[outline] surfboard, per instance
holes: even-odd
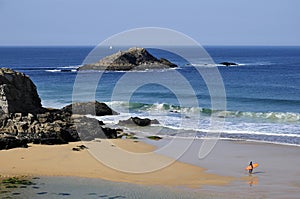
[[[257,163],[252,164],[253,166],[253,168],[255,168],[259,166],[259,164]],[[249,166],[246,167],[245,170],[250,170],[251,168],[250,164]]]

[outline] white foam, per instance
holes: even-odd
[[[50,100],[42,100],[42,102],[41,102],[43,107],[58,108],[58,109],[63,107],[69,104],[71,104],[66,102],[61,102]]]
[[[66,69],[64,68],[68,69],[70,68],[73,69],[71,68],[76,69],[80,67],[80,66],[84,66],[82,65],[73,65],[75,66],[70,66],[58,67],[61,68]]]
[[[44,70],[47,72],[61,72],[61,70],[57,69],[54,69],[50,70]]]

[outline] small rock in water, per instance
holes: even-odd
[[[130,117],[132,118],[130,118],[126,120],[121,120],[119,121],[119,125],[130,125],[134,124],[140,126],[148,126],[152,124],[159,124],[158,120],[154,119],[155,120],[152,120],[148,118]]]
[[[40,195],[44,195],[48,193],[49,192],[39,192],[36,194]]]
[[[236,66],[239,64],[232,62],[222,62],[219,64],[223,65],[228,66]]]
[[[161,137],[157,136],[148,136],[147,138],[153,140],[157,140],[155,141],[162,139]]]
[[[57,195],[64,196],[68,196],[72,194],[68,193],[60,193]]]

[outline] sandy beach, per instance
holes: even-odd
[[[137,153],[144,153],[146,152],[151,154],[151,162],[165,162],[174,161],[169,157],[151,153],[156,147],[140,142],[135,142],[131,140],[101,140],[101,142],[87,143],[76,142],[65,145],[48,146],[42,145],[30,145],[28,149],[21,148],[4,151],[0,151],[1,166],[0,171],[2,176],[22,175],[39,176],[70,176],[81,177],[98,178],[118,182],[127,182],[136,184],[159,185],[179,186],[190,187],[199,187],[205,185],[227,185],[235,178],[208,173],[202,168],[177,161],[170,165],[157,171],[153,172],[137,174],[123,172],[107,167],[93,157],[88,150],[77,151],[73,151],[72,148],[84,144],[89,147],[95,144],[99,146],[99,150],[105,150],[105,155],[113,159],[118,158],[123,164],[127,163],[129,167],[138,164],[135,169],[144,168],[144,164],[143,160],[131,160],[124,156],[113,157],[115,151],[121,148],[124,150]]]
[[[140,141],[128,140],[103,140],[96,142],[90,142],[86,143],[78,142],[65,145],[48,146],[44,145],[31,145],[26,149],[21,148],[4,151],[0,151],[1,167],[0,171],[2,176],[22,175],[37,176],[56,176],[90,178],[95,178],[107,180],[114,182],[123,182],[144,185],[154,185],[197,190],[202,194],[209,194],[213,193],[226,198],[264,198],[297,198],[299,194],[300,182],[300,174],[298,166],[300,163],[298,156],[300,151],[300,147],[241,141],[219,141],[215,147],[208,156],[203,159],[197,157],[202,140],[195,140],[189,148],[180,159],[174,162],[172,155],[172,150],[158,152],[153,153],[156,149],[166,145],[170,141],[166,138],[159,141],[147,140]],[[144,155],[148,154],[147,158],[152,162],[165,162],[173,161],[173,163],[166,167],[153,172],[143,173],[128,173],[110,168],[94,158],[88,150],[74,151],[71,149],[82,144],[91,148],[93,148],[101,151],[105,150],[104,155],[118,160],[123,164],[127,162],[126,168],[134,167],[135,169],[144,168],[146,164],[145,160],[136,160],[123,154],[118,156],[120,149],[131,153]],[[250,161],[259,162],[259,167],[255,169],[251,176],[244,169]],[[174,144],[179,146],[187,141],[186,139],[180,139]]]

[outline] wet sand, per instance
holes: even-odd
[[[299,198],[300,192],[300,171],[299,167],[300,163],[300,147],[296,146],[292,146],[253,142],[241,141],[219,140],[208,156],[203,159],[198,159],[198,153],[203,141],[201,140],[195,140],[181,158],[179,158],[180,161],[199,166],[208,169],[207,172],[222,175],[228,175],[239,179],[234,181],[228,186],[221,186],[217,187],[211,186],[205,186],[201,189],[210,192],[212,192],[231,195],[233,198],[243,196],[243,198]],[[249,175],[245,168],[249,163],[251,161],[259,163],[258,167],[254,169],[253,174]],[[158,148],[165,146],[168,141],[169,140],[165,139],[157,142],[151,142],[151,144],[155,144]],[[163,151],[160,153],[171,157],[174,156],[171,150],[167,151]],[[187,141],[183,139],[176,143],[178,146]]]
[[[150,185],[177,186],[197,188],[204,185],[227,185],[235,178],[207,173],[203,168],[193,165],[176,161],[172,158],[157,154],[152,152],[156,147],[140,142],[136,142],[131,140],[103,140],[96,142],[90,142],[84,143],[78,142],[65,145],[55,145],[51,146],[41,145],[30,145],[28,149],[20,148],[4,151],[0,151],[0,157],[1,163],[0,172],[2,176],[24,175],[35,176],[70,176],[79,177],[98,178],[116,182],[125,182],[137,184]],[[88,150],[74,151],[71,149],[82,144],[97,152],[98,152],[106,157],[110,160],[114,160],[117,165],[121,165],[121,168],[134,168],[134,171],[143,171],[139,173],[129,173],[111,168],[97,160],[90,154]],[[160,168],[156,171],[143,172],[150,164],[151,168],[162,165],[160,163],[168,163],[167,166]],[[142,154],[137,156],[131,157],[131,152],[134,154]],[[121,150],[127,153],[119,155]]]
[[[241,141],[219,141],[207,157],[200,160],[197,156],[203,140],[194,140],[181,157],[177,160],[175,151],[185,145],[186,139],[179,139],[174,142],[172,147],[166,148],[170,140],[166,138],[159,141],[143,140],[137,142],[130,140],[115,140],[83,143],[79,142],[66,145],[47,146],[43,145],[32,145],[27,149],[14,149],[6,151],[0,151],[0,157],[1,163],[0,172],[2,176],[21,175],[44,176],[59,176],[72,177],[104,179],[113,182],[120,182],[153,186],[164,186],[187,190],[187,194],[195,191],[200,196],[213,194],[218,198],[299,198],[300,191],[300,157],[300,147]],[[118,171],[103,164],[115,164],[105,160],[100,163],[94,156],[100,159],[104,156],[117,161],[115,166],[123,165],[120,169],[137,171],[137,173],[127,173],[123,171]],[[250,176],[245,169],[251,160],[260,164],[258,166]],[[138,173],[146,168],[150,169],[166,162],[167,166],[152,172]],[[83,144],[93,150],[72,151],[72,148]],[[95,153],[93,157],[90,152]]]

